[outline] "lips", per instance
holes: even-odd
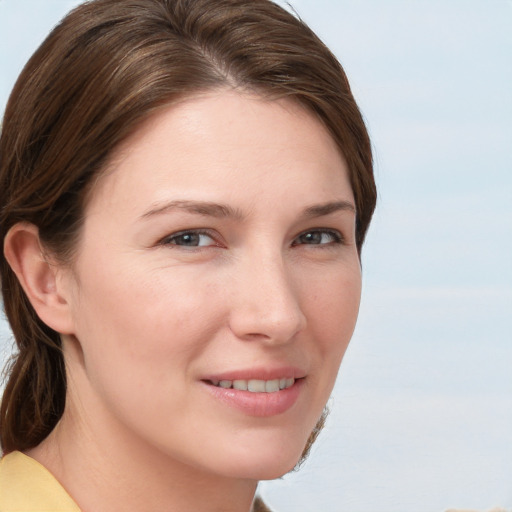
[[[306,373],[296,368],[288,367],[287,368],[263,369],[256,369],[244,371],[229,372],[201,379],[208,392],[223,404],[250,416],[267,417],[281,414],[293,407],[300,395],[306,377]]]

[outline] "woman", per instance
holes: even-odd
[[[308,449],[320,427],[325,406],[356,321],[361,285],[360,252],[376,201],[369,138],[341,66],[317,37],[299,20],[268,0],[95,0],[79,6],[58,25],[28,63],[14,88],[5,113],[0,144],[2,283],[5,310],[20,350],[11,366],[1,408],[0,510],[74,511],[133,510],[232,511],[266,510],[254,496],[258,480],[276,478],[293,468]]]

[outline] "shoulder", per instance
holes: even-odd
[[[78,507],[50,472],[35,460],[19,452],[15,451],[4,456],[0,462],[0,511],[5,512],[81,512]]]

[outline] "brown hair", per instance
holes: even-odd
[[[303,22],[269,0],[93,0],[76,8],[55,28],[28,62],[14,87],[5,112],[0,142],[0,237],[2,241],[14,223],[22,221],[34,224],[46,249],[64,262],[69,261],[78,237],[88,189],[114,149],[156,110],[180,98],[213,88],[231,87],[254,91],[269,98],[289,97],[314,112],[329,130],[346,158],[357,209],[356,240],[360,251],[375,205],[376,197],[369,137],[345,75],[336,58]],[[48,327],[39,319],[2,253],[0,267],[4,307],[19,350],[11,362],[0,411],[0,441],[4,452],[28,449],[37,445],[50,433],[63,413],[66,393],[66,379],[59,334]]]

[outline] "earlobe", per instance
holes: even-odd
[[[19,281],[29,300],[40,319],[52,329],[62,334],[73,334],[73,325],[69,299],[69,290],[65,289],[63,282],[59,278],[59,274],[62,270],[58,265],[48,261],[45,255],[39,236],[38,228],[32,224],[23,222],[15,225],[10,229],[4,241],[4,252],[6,259]]]

